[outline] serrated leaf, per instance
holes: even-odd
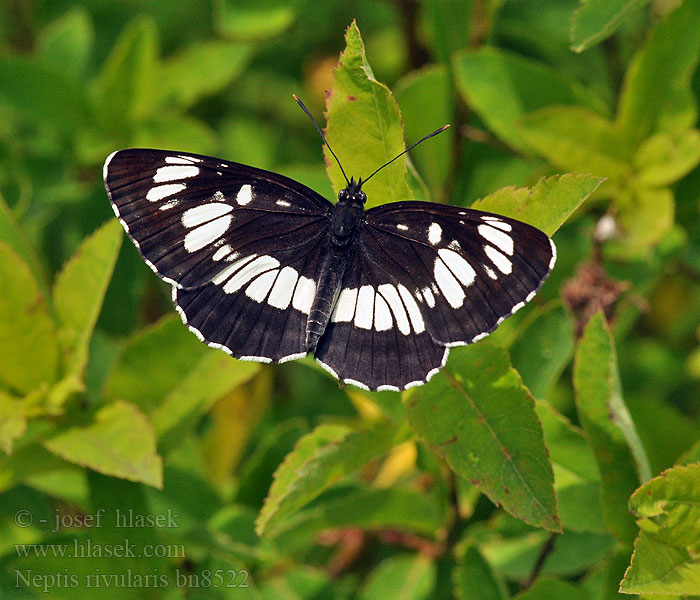
[[[460,600],[505,600],[509,597],[504,582],[497,577],[490,565],[476,547],[470,545],[458,560],[458,565],[453,571],[452,577],[456,597]]]
[[[496,504],[525,522],[552,531],[561,531],[553,486],[554,480],[541,426],[536,414],[533,401],[515,370],[510,367],[507,352],[487,342],[452,350],[447,366],[431,380],[431,384],[414,390],[406,398],[409,421],[418,434],[442,457],[457,474],[473,483]]]
[[[81,375],[87,361],[89,341],[103,302],[104,296],[112,274],[122,240],[122,228],[115,219],[104,225],[83,242],[74,256],[66,263],[56,279],[53,291],[53,304],[59,323],[59,337],[67,370],[70,374]]]
[[[675,134],[662,132],[652,136],[644,141],[638,149],[634,157],[634,166],[637,172],[637,182],[643,186],[664,186],[672,184],[688,173],[700,163],[700,132],[696,129],[690,129]]]
[[[201,98],[217,93],[227,86],[245,67],[252,54],[252,45],[222,40],[208,40],[187,46],[182,52],[164,61],[159,72],[158,94],[162,104],[174,104],[179,107],[187,108]]]
[[[635,541],[631,563],[620,584],[620,592],[631,594],[643,594],[696,595],[700,594],[700,567],[697,560],[696,549],[690,552],[685,548],[667,544],[657,538],[652,534],[642,530]]]
[[[42,293],[29,268],[9,246],[0,241],[0,316],[0,382],[20,394],[25,394],[40,386],[50,384],[56,379],[59,353],[56,338],[55,325],[50,315],[46,300]]]
[[[616,125],[621,135],[631,147],[636,146],[653,132],[659,120],[662,110],[668,107],[667,102],[670,97],[677,97],[679,88],[688,88],[700,55],[700,28],[696,26],[700,19],[700,3],[696,1],[686,1],[681,4],[655,27],[645,45],[633,58],[627,71],[621,92]]]
[[[543,156],[554,166],[571,171],[588,172],[599,176],[616,179],[624,177],[630,170],[632,152],[622,144],[613,123],[604,117],[582,107],[576,106],[550,106],[522,116],[516,121],[515,126],[519,134],[531,148]]]
[[[152,412],[151,416],[158,439],[159,450],[164,454],[170,451],[197,423],[199,417],[212,407],[214,402],[237,386],[248,381],[261,370],[261,364],[257,362],[234,360],[225,353],[212,349],[208,350],[194,368],[188,371],[185,377],[179,383]]]
[[[130,23],[122,32],[103,65],[97,81],[97,93],[99,117],[107,130],[118,132],[125,126],[140,120],[153,113],[158,98],[158,45],[157,30],[153,21],[145,17],[139,17]]]
[[[497,136],[508,144],[526,151],[530,149],[514,126],[516,120],[525,114],[550,105],[580,105],[601,112],[606,110],[595,101],[595,97],[573,81],[543,64],[499,49],[487,47],[476,51],[457,52],[454,59],[455,79],[457,87],[468,104]]]
[[[570,40],[572,49],[577,52],[581,52],[612,35],[620,26],[629,14],[647,4],[650,0],[584,0],[575,12],[571,28]]]
[[[574,381],[578,414],[587,438],[596,457],[601,478],[601,500],[604,519],[609,531],[620,541],[629,543],[633,540],[636,532],[634,521],[628,510],[627,501],[639,482],[650,478],[650,469],[647,458],[623,399],[619,379],[614,341],[601,312],[592,317],[585,329],[576,353],[574,369]]]
[[[410,431],[405,425],[398,425],[381,422],[367,428],[355,431],[343,426],[321,425],[300,440],[275,473],[274,480],[256,523],[256,529],[260,535],[268,534],[277,526],[331,486],[369,461],[382,455],[409,437]]]
[[[436,566],[430,557],[419,555],[399,555],[388,558],[379,563],[369,574],[358,596],[359,600],[420,600],[430,598],[435,586],[437,577]]]
[[[332,89],[327,98],[326,118],[327,122],[326,137],[340,160],[348,177],[367,178],[374,171],[404,150],[403,128],[398,104],[387,87],[376,80],[367,59],[362,39],[355,21],[346,30],[346,46],[334,71]],[[401,157],[376,175],[363,188],[367,196],[366,208],[389,202],[411,199],[412,193],[406,181],[406,157]],[[328,173],[336,194],[347,185],[335,160],[324,145]]]
[[[139,482],[162,488],[162,460],[156,453],[156,437],[152,426],[144,414],[131,404],[120,400],[101,407],[92,412],[84,425],[72,425],[46,440],[44,444],[50,451],[68,461],[94,470],[104,474]]]
[[[83,7],[75,7],[64,14],[42,30],[37,49],[37,53],[48,64],[65,73],[76,80],[81,80],[85,73],[92,55],[94,44],[94,29],[88,11]]]
[[[473,208],[505,215],[526,222],[540,229],[551,236],[584,201],[598,188],[602,179],[594,176],[571,173],[542,179],[533,188],[518,188],[512,187],[504,188],[473,203]]]
[[[568,314],[561,305],[553,305],[547,309],[537,313],[534,319],[529,320],[526,327],[522,330],[510,348],[511,362],[522,378],[524,383],[535,398],[542,399],[547,398],[547,393],[571,358],[573,349],[573,324]]]

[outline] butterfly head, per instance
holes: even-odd
[[[363,206],[367,200],[366,195],[361,189],[363,182],[361,178],[356,182],[353,177],[351,178],[347,187],[341,190],[338,195],[338,200],[339,204]]]

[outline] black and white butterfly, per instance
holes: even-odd
[[[306,186],[277,173],[202,155],[149,149],[125,149],[109,155],[104,166],[104,182],[115,213],[148,265],[173,287],[173,301],[184,322],[200,340],[239,359],[281,363],[313,353],[319,363],[337,379],[370,390],[401,390],[425,383],[444,365],[451,347],[476,342],[533,298],[555,264],[556,250],[550,238],[540,230],[516,220],[476,210],[419,201],[394,202],[364,211],[363,181],[350,180],[335,205]]]

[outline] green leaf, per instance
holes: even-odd
[[[643,186],[664,186],[669,185],[682,178],[700,163],[700,132],[696,128],[673,134],[661,132],[646,139],[640,146],[634,158],[634,166],[637,172],[637,182]]]
[[[543,156],[554,166],[571,171],[588,172],[592,174],[617,180],[623,178],[630,170],[632,154],[621,142],[612,122],[604,117],[582,107],[574,106],[552,106],[521,116],[514,125],[528,146]]]
[[[46,279],[46,274],[43,272],[40,261],[36,255],[23,230],[18,224],[12,211],[0,193],[0,240],[11,248],[27,265],[31,270],[33,275],[43,294],[48,297],[49,293],[49,289]]]
[[[217,147],[216,135],[208,125],[199,119],[188,115],[181,115],[164,113],[147,119],[141,123],[128,142],[137,147],[155,147],[169,149],[187,149],[187,151],[204,154],[211,154]]]
[[[527,326],[522,330],[510,348],[511,361],[515,369],[519,372],[524,383],[535,398],[543,399],[547,397],[547,393],[556,382],[561,373],[571,358],[573,350],[573,324],[567,313],[561,305],[553,305],[547,309],[536,313],[535,317],[527,322]]]
[[[414,390],[406,397],[409,421],[418,434],[444,459],[456,473],[472,482],[495,503],[526,523],[552,531],[561,531],[553,486],[554,480],[541,426],[534,409],[534,403],[515,370],[510,367],[507,352],[487,342],[452,350],[447,366],[431,380],[431,384]]]
[[[298,1],[292,0],[214,0],[214,21],[216,28],[225,36],[236,41],[261,41],[280,34],[292,25],[296,19],[298,7]]]
[[[208,348],[205,354],[195,367],[190,370],[175,389],[169,393],[151,414],[152,419],[158,439],[159,450],[165,454],[175,447],[198,422],[198,418],[208,410],[214,402],[239,385],[248,381],[261,370],[261,364],[257,362],[235,360],[223,352]]]
[[[104,296],[112,274],[122,240],[122,228],[116,220],[111,220],[84,241],[56,278],[53,291],[53,303],[59,323],[59,338],[64,356],[64,362],[70,374],[81,375],[87,361],[89,341],[103,302]]]
[[[437,575],[435,564],[430,557],[419,555],[403,555],[393,556],[382,561],[370,572],[365,583],[358,596],[359,600],[419,600],[431,598]]]
[[[429,497],[423,490],[419,491],[395,488],[351,488],[347,491],[334,496],[327,500],[319,499],[313,506],[298,513],[289,519],[275,531],[273,538],[277,547],[287,550],[311,546],[317,543],[319,531],[343,528],[357,528],[370,531],[388,529],[414,533],[432,538],[438,537],[445,532],[442,511],[433,498]]]
[[[609,531],[621,542],[632,542],[637,529],[627,507],[628,499],[640,481],[650,478],[650,470],[646,456],[622,397],[613,338],[605,322],[603,315],[599,312],[591,318],[580,341],[575,358],[574,376],[577,410],[587,438],[596,457],[601,478],[601,497],[604,519]]]
[[[618,221],[626,236],[621,242],[622,252],[630,257],[636,257],[643,256],[652,246],[656,244],[670,231],[674,224],[675,204],[672,191],[667,188],[649,188],[636,186],[618,196],[618,202],[620,206]]]
[[[116,401],[92,411],[84,425],[72,425],[46,440],[44,444],[50,451],[66,460],[104,474],[139,482],[162,488],[162,460],[156,453],[156,440],[152,425],[143,413],[131,404],[121,401]]]
[[[682,3],[660,23],[656,26],[644,47],[635,55],[627,71],[621,94],[616,124],[622,137],[633,147],[637,145],[654,131],[663,110],[669,108],[667,102],[671,97],[677,98],[679,89],[688,88],[697,63],[700,50],[700,28],[696,26],[700,19],[700,3],[692,1]]]
[[[514,126],[517,119],[525,114],[552,104],[571,105],[579,104],[604,113],[604,108],[595,102],[595,97],[576,83],[543,64],[494,48],[487,47],[479,50],[457,53],[454,60],[455,78],[458,89],[468,104],[500,139],[510,145],[528,151],[528,146]]]
[[[458,566],[454,569],[452,577],[454,584],[456,597],[460,600],[505,600],[509,597],[503,581],[498,578],[489,564],[477,548],[470,545],[459,559]]]
[[[441,61],[448,64],[455,52],[467,47],[472,28],[472,24],[476,22],[473,13],[473,0],[427,0],[424,4],[425,19],[431,36],[431,44],[436,57]],[[479,18],[485,16],[479,12],[482,7],[475,11],[480,13]],[[440,97],[436,94],[436,98]]]
[[[0,241],[0,316],[0,379],[1,383],[13,389],[20,394],[25,394],[40,386],[52,383],[56,378],[59,355],[54,324],[45,299],[29,268],[9,246]]]
[[[604,523],[600,505],[600,478],[594,455],[580,430],[572,425],[567,419],[555,411],[549,403],[537,400],[536,409],[544,431],[545,441],[551,457],[554,472],[559,514],[565,530],[596,533],[603,533],[607,531]]]
[[[518,188],[512,187],[504,188],[474,203],[472,208],[492,212],[524,221],[540,229],[551,236],[585,200],[598,188],[602,179],[594,176],[571,173],[542,179],[533,188]]]
[[[172,315],[136,333],[126,341],[104,384],[104,393],[114,399],[120,398],[135,404],[147,413],[154,409],[168,393],[175,389],[182,380],[211,349],[203,345],[182,323],[178,316]],[[148,381],[148,385],[144,385],[144,381]]]
[[[13,397],[0,390],[0,449],[8,455],[12,453],[15,440],[19,438],[25,433],[27,426],[24,407],[20,399]]]
[[[158,43],[156,26],[150,18],[140,17],[131,22],[122,32],[103,65],[97,81],[98,116],[110,131],[118,132],[127,126],[153,113],[157,103],[158,93]]]
[[[341,479],[357,470],[367,462],[388,452],[391,448],[408,439],[410,430],[404,426],[380,422],[370,427],[355,431],[343,426],[323,425],[301,439],[275,472],[275,478],[256,523],[256,529],[259,535],[268,534],[286,519]]]
[[[453,99],[452,86],[447,68],[442,65],[432,65],[413,71],[397,84],[396,96],[400,104],[404,123],[407,144],[413,144],[431,131],[444,124],[454,122]],[[451,160],[453,156],[452,150],[455,132],[450,129],[411,151],[411,159],[425,178],[428,185],[434,193],[439,193],[452,169]],[[434,200],[440,201],[439,194]]]
[[[84,89],[80,84],[63,72],[35,57],[0,56],[0,99],[4,99],[21,115],[30,123],[43,126],[50,131],[58,131],[70,135],[83,124],[89,112]]]
[[[700,567],[697,560],[697,551],[665,543],[652,534],[642,530],[635,541],[631,563],[620,585],[620,592],[631,594],[643,594],[696,595],[700,594]]]
[[[201,98],[215,94],[221,91],[236,77],[241,73],[249,61],[252,54],[252,45],[222,40],[209,40],[187,46],[181,53],[164,61],[160,70],[158,91],[162,104],[174,104],[179,107],[189,107]]]
[[[632,12],[636,11],[649,2],[649,0],[584,0],[575,12],[570,34],[571,48],[576,52],[581,52],[612,35]]]
[[[76,80],[81,80],[85,74],[92,56],[94,44],[94,30],[89,13],[84,7],[75,7],[64,14],[53,22],[41,32],[41,37],[38,43],[37,54],[48,64]]]
[[[326,137],[341,161],[348,177],[353,176],[367,178],[374,171],[404,150],[403,128],[398,104],[387,87],[376,80],[366,57],[362,39],[355,21],[346,30],[346,46],[333,73],[333,87],[327,98],[326,118],[327,122]],[[367,196],[367,208],[387,202],[393,202],[412,198],[412,193],[406,181],[406,162],[403,156],[377,174],[363,189]],[[336,193],[347,186],[335,160],[324,145],[328,173]]]
[[[559,600],[563,599],[570,600],[589,600],[587,594],[582,590],[568,582],[550,579],[542,579],[537,581],[526,591],[514,596],[514,600]]]

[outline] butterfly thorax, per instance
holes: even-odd
[[[357,183],[351,180],[349,186],[339,192],[338,201],[333,210],[331,232],[333,245],[341,247],[348,246],[353,238],[364,215],[364,204],[366,201],[366,195],[360,188],[362,184],[361,181]]]

